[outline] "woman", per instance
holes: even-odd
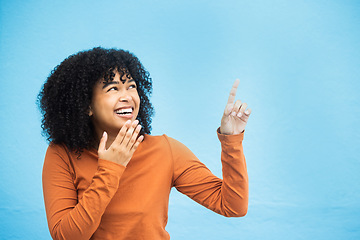
[[[237,217],[246,215],[248,200],[248,180],[245,160],[242,148],[243,133],[251,111],[246,104],[239,101],[234,102],[236,91],[239,81],[235,81],[218,132],[222,147],[223,180],[216,177],[181,143],[165,135],[159,136],[151,136],[151,118],[153,111],[149,98],[152,88],[151,78],[136,57],[127,51],[112,49],[95,48],[88,51],[80,52],[67,58],[52,71],[39,95],[39,103],[43,116],[42,127],[50,142],[45,158],[43,170],[43,189],[47,218],[51,236],[56,239],[170,239],[166,229],[169,196],[172,186],[197,202],[218,213],[230,217]]]

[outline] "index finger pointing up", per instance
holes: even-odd
[[[237,78],[234,83],[230,92],[230,94],[228,100],[227,105],[232,104],[234,103],[235,99],[238,86],[240,82],[239,78],[238,80]]]

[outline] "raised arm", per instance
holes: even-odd
[[[221,143],[221,156],[223,175],[223,179],[214,176],[206,166],[198,160],[194,154],[182,144],[173,139],[169,138],[169,142],[173,152],[174,162],[174,185],[178,190],[204,206],[222,215],[229,217],[239,217],[243,216],[247,213],[248,203],[248,176],[242,143],[244,130],[251,111],[250,109],[246,110],[247,104],[243,103],[239,100],[234,103],[239,80],[236,80],[231,90],[230,94],[221,122],[221,126],[218,132],[218,137]]]
[[[221,156],[223,175],[223,180],[217,177],[202,163],[197,158],[187,147],[172,138],[168,138],[172,152],[174,164],[174,185],[178,191],[188,196],[200,204],[219,214],[229,217],[239,217],[243,216],[247,213],[248,201],[248,178],[242,144],[243,134],[237,135],[223,135],[218,133],[222,148]]]

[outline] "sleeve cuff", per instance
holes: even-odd
[[[244,137],[244,130],[242,133],[234,135],[229,135],[221,134],[220,131],[220,126],[217,130],[218,139],[223,143],[238,143],[243,141]]]
[[[126,167],[120,164],[115,163],[104,159],[98,159],[98,167],[108,169],[106,170],[114,171],[118,173],[123,173],[125,171]]]

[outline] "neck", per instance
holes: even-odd
[[[108,138],[106,144],[106,149],[108,149],[114,141],[117,135],[113,135],[108,133]]]
[[[116,134],[112,132],[107,132],[108,138],[107,136],[106,149],[108,149],[109,148],[116,138],[118,133],[118,131]],[[102,130],[96,132],[96,142],[94,147],[97,149],[98,149],[100,141],[103,135],[104,131]]]

